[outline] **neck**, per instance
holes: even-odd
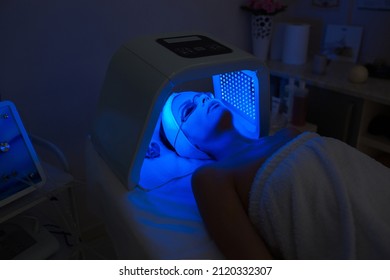
[[[207,150],[212,152],[208,153],[213,156],[217,160],[221,160],[238,153],[252,144],[256,143],[256,140],[250,139],[245,137],[238,132],[234,128],[230,131],[224,133],[218,137],[213,138],[208,144]]]

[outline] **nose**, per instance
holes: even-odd
[[[206,94],[202,94],[202,95],[197,96],[194,101],[196,102],[194,103],[199,103],[203,104],[207,103],[205,102],[211,99],[211,97],[210,96]]]
[[[210,100],[210,97],[206,95],[205,94],[202,98],[202,100],[201,98],[203,105],[206,101]]]

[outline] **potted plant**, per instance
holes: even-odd
[[[287,9],[287,5],[275,0],[250,0],[240,8],[251,13],[252,15],[252,49],[254,54],[260,59],[264,61],[267,60],[270,41],[272,31],[273,17],[277,14]]]

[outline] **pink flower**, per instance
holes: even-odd
[[[262,15],[260,14],[267,15],[273,15],[286,9],[286,5],[282,4],[283,3],[276,1],[278,0],[249,0],[246,5],[242,6],[243,9],[250,11],[254,14],[257,15]]]
[[[262,2],[255,2],[252,7],[257,10],[264,9],[263,4]]]

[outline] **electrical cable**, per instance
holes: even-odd
[[[60,226],[53,224],[46,224],[43,226],[48,227],[53,227],[57,229],[55,230],[48,229],[49,232],[55,234],[64,236],[63,237],[65,242],[68,247],[73,247],[74,245],[69,241],[69,237],[72,237],[72,233],[64,231]]]
[[[139,185],[138,185],[135,187],[145,192],[149,192],[154,190],[159,189],[171,182],[182,179],[193,174],[193,171],[192,171],[188,173],[177,177],[175,177],[155,187],[148,189],[150,188],[145,188]]]

